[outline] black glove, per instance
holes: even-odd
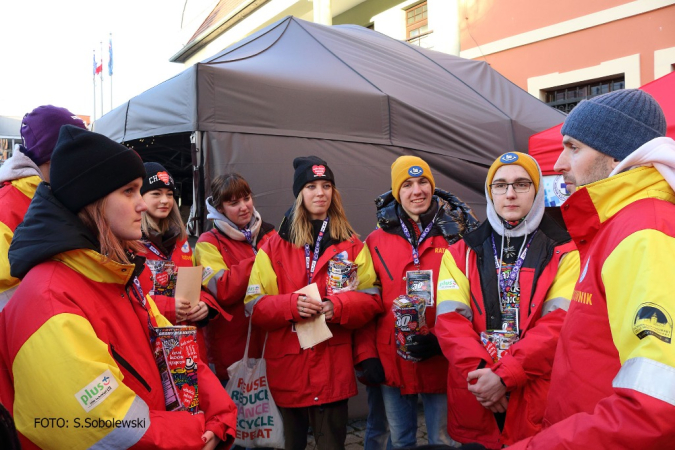
[[[434,334],[430,333],[424,335],[419,334],[412,337],[412,343],[407,345],[407,349],[410,356],[423,360],[425,360],[442,353],[438,340]]]
[[[385,376],[384,369],[381,362],[378,358],[370,358],[365,360],[360,363],[363,370],[363,377],[366,381],[368,383],[372,385],[379,385],[385,381]]]

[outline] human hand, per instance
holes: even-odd
[[[474,394],[484,407],[488,408],[500,400],[506,394],[506,388],[502,382],[501,378],[497,375],[489,368],[484,368],[470,372],[467,379],[468,385],[468,390]],[[474,380],[476,380],[475,384],[470,383]]]
[[[506,396],[506,395],[500,399],[496,402],[490,404],[492,405],[488,406],[487,406],[481,402],[481,404],[492,412],[495,413],[502,413],[506,412],[508,404],[508,400]]]
[[[191,309],[188,313],[187,319],[192,322],[198,322],[206,318],[208,314],[208,306],[203,301],[199,301],[197,305]]]
[[[325,319],[330,321],[333,317],[334,313],[334,306],[331,300],[324,300],[322,303],[322,308],[321,313],[325,315]]]
[[[202,439],[205,443],[204,448],[203,446],[202,450],[214,450],[220,442],[220,439],[217,437],[215,435],[212,431],[204,431],[206,432],[202,435]]]
[[[187,299],[183,299],[175,298],[175,302],[176,322],[182,322],[186,320],[188,313],[190,309],[190,304]]]
[[[300,316],[305,319],[313,317],[321,313],[322,312],[323,304],[320,300],[313,299],[304,295],[299,295],[297,302],[297,309]]]

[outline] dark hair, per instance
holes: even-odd
[[[0,402],[0,443],[3,443],[3,448],[7,448],[8,450],[21,449],[20,443],[15,426],[13,418]]]
[[[251,188],[246,180],[239,173],[229,173],[216,177],[211,183],[212,204],[219,210],[223,203],[235,199],[235,200],[252,194]]]

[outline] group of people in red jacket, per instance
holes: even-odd
[[[264,349],[269,387],[283,419],[286,449],[304,450],[310,426],[318,449],[344,449],[347,427],[347,399],[357,394],[356,376],[367,386],[369,410],[365,449],[417,447],[417,413],[421,401],[430,445],[440,448],[489,449],[666,448],[675,431],[665,416],[675,406],[671,303],[667,291],[654,285],[656,271],[666,280],[673,269],[664,252],[675,247],[675,226],[669,218],[675,201],[675,142],[665,136],[665,120],[658,104],[644,91],[624,90],[583,101],[568,117],[562,130],[565,146],[556,167],[563,175],[572,195],[562,208],[567,228],[544,212],[544,180],[536,160],[521,152],[503,153],[489,168],[485,182],[486,220],[481,224],[461,200],[437,187],[431,168],[424,159],[404,154],[391,165],[391,190],[376,198],[377,228],[362,241],[348,222],[334,172],[325,160],[314,156],[294,158],[292,191],[295,200],[276,231],[254,208],[252,189],[241,175],[232,172],[213,179],[207,209],[214,228],[200,236],[193,254],[177,204],[177,189],[171,174],[158,163],[143,163],[135,151],[72,123],[72,114],[60,108],[37,109],[24,118],[24,146],[16,152],[26,168],[14,179],[1,170],[0,202],[26,198],[23,219],[0,217],[9,250],[0,285],[11,287],[0,313],[0,401],[11,412],[23,448],[104,447],[226,449],[235,437],[236,409],[224,389],[228,366],[242,358],[251,321],[255,353]],[[158,327],[174,324],[197,325],[200,414],[166,410],[161,378],[150,349]],[[106,428],[44,427],[36,421],[44,417],[74,418],[83,415],[128,420],[143,426]],[[402,298],[423,303],[426,327],[401,342],[400,319],[394,312]],[[175,294],[176,276],[182,266],[203,265],[202,292],[195,306]],[[322,315],[333,337],[307,349],[300,347],[296,326]],[[348,287],[334,289],[334,266],[354,266]],[[296,292],[314,282],[320,297]],[[635,263],[621,258],[636,249],[647,256],[633,255]]]

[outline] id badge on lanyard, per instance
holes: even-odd
[[[406,271],[406,295],[414,295],[425,299],[425,302],[427,307],[435,305],[434,300],[433,277],[433,270],[415,270],[415,271]]]

